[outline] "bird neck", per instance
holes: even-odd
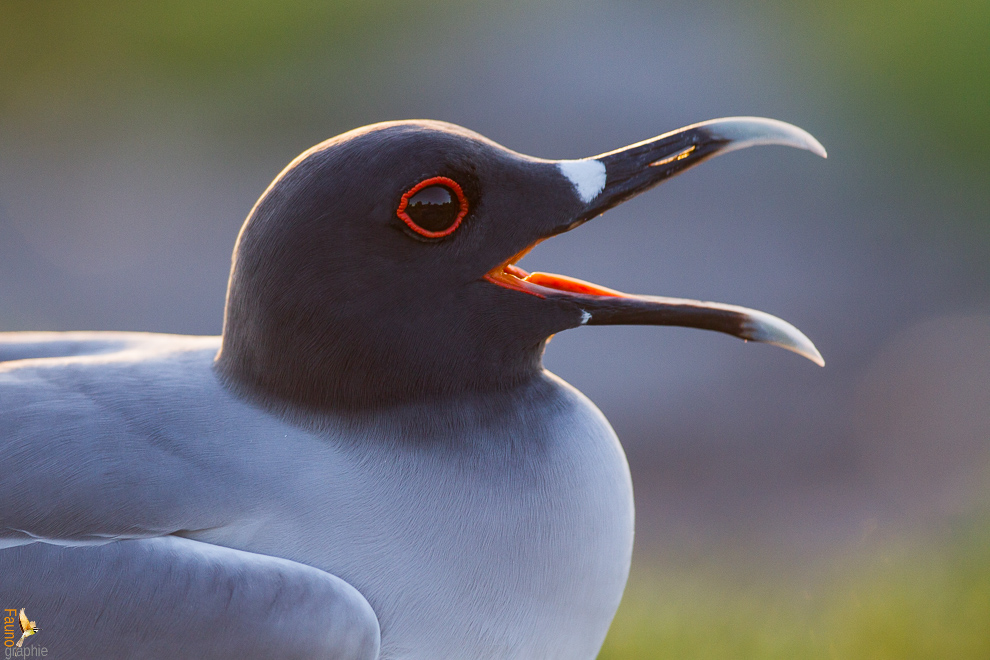
[[[227,313],[221,349],[216,360],[216,369],[227,386],[270,408],[306,410],[320,412],[360,411],[459,396],[510,391],[540,375],[546,339],[520,339],[491,326],[461,332],[440,320],[410,318],[405,323],[353,324],[341,318],[313,322],[312,313],[303,316],[283,315],[277,321],[259,322]]]

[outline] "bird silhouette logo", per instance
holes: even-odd
[[[36,634],[39,630],[36,625],[36,622],[29,620],[25,613],[25,609],[21,607],[19,614],[19,620],[22,631],[22,635],[16,644],[16,647],[22,647],[25,638],[32,635]]]

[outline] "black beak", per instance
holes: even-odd
[[[782,145],[807,150],[826,158],[826,151],[815,138],[800,128],[775,120],[751,117],[737,117],[713,120],[693,125],[635,144],[590,158],[573,161],[557,161],[558,168],[571,182],[585,206],[571,223],[553,233],[571,229],[599,215],[609,209],[714,156],[755,145]],[[692,300],[626,294],[564,276],[545,273],[528,273],[510,263],[488,276],[492,282],[551,300],[565,300],[578,306],[582,313],[580,323],[592,325],[618,324],[683,326],[726,333],[745,340],[772,344],[797,353],[822,366],[824,361],[812,342],[794,326],[770,314],[738,306]]]
[[[816,139],[804,130],[790,124],[772,119],[752,117],[734,117],[707,121],[682,128],[639,143],[599,155],[584,161],[597,161],[605,165],[605,187],[591,200],[580,219],[587,220],[715,156],[757,145],[783,145],[810,151],[822,157],[827,157],[826,151]]]

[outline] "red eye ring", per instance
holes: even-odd
[[[439,238],[447,236],[454,232],[459,226],[469,210],[467,199],[458,183],[447,177],[437,176],[422,180],[402,195],[397,211],[398,217],[411,229],[422,236],[430,238]],[[414,195],[421,190],[429,186],[438,184],[446,187],[454,192],[458,198],[460,210],[456,219],[451,226],[441,231],[430,231],[417,225],[406,212],[409,200]]]

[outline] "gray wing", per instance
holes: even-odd
[[[271,434],[273,421],[228,398],[210,369],[217,346],[217,339],[143,334],[137,346],[81,356],[0,362],[0,548],[43,540],[72,545],[128,538],[156,537],[184,530],[219,527],[245,512],[244,494],[266,468],[258,454],[232,451],[244,445],[245,421],[264,434]],[[72,340],[62,338],[46,343],[19,342],[37,354],[39,348],[65,348]],[[81,333],[92,337],[91,351],[103,341],[101,333]],[[18,342],[0,343],[1,350]]]
[[[253,659],[376,660],[380,650],[380,628],[375,614],[365,598],[347,582],[318,569],[287,560],[211,545],[180,537],[168,537],[119,541],[97,546],[63,547],[38,542],[0,551],[0,604],[26,608],[41,631],[30,639],[34,645],[46,647],[51,657],[106,660],[150,658]]]
[[[31,359],[52,358],[107,354],[136,348],[169,340],[173,336],[150,333],[127,332],[0,332],[0,362]]]

